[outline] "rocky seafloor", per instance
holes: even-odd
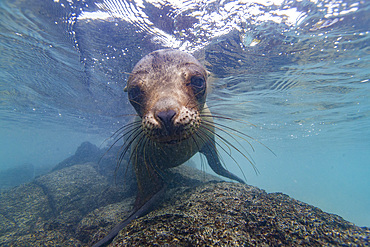
[[[133,221],[119,233],[110,245],[115,246],[295,246],[299,245],[316,246],[370,246],[370,228],[359,227],[333,214],[326,213],[318,208],[296,200],[280,193],[269,193],[252,186],[223,182],[217,178],[190,167],[181,166],[170,171],[168,175],[168,189],[162,203],[154,211],[143,217]],[[107,155],[98,163],[104,151],[88,143],[83,143],[73,156],[58,164],[52,172],[38,177],[30,182],[2,192],[0,196],[0,246],[90,246],[106,235],[112,227],[122,220],[130,213],[134,200],[136,188],[132,173],[128,172],[125,176],[117,176],[117,183],[114,182],[115,154]],[[123,177],[126,185],[122,185]]]

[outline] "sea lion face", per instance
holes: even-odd
[[[184,52],[173,50],[160,50],[151,53],[139,61],[134,68],[128,80],[127,86],[128,96],[131,103],[142,120],[141,127],[144,132],[151,140],[159,143],[170,144],[178,143],[194,134],[198,129],[201,123],[201,118],[200,114],[205,104],[207,86],[206,82],[207,76],[207,72],[199,62],[192,56]]]

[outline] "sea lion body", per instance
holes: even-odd
[[[134,168],[138,185],[138,191],[133,212],[128,218],[113,229],[110,234],[93,246],[102,246],[112,240],[117,233],[133,219],[142,216],[150,211],[153,205],[157,203],[164,191],[166,179],[165,170],[182,164],[188,160],[195,154],[199,152],[206,156],[209,166],[219,175],[244,183],[244,181],[224,168],[218,156],[216,145],[213,118],[209,109],[205,103],[207,91],[207,71],[193,56],[178,50],[167,49],[155,51],[142,58],[135,66],[129,77],[125,91],[127,91],[129,100],[137,112],[137,116],[131,131],[128,131],[126,141],[131,149],[130,160]]]
[[[224,169],[217,155],[214,132],[213,119],[210,111],[205,103],[207,92],[207,70],[191,55],[178,50],[167,49],[152,52],[140,60],[135,66],[128,80],[126,89],[131,103],[134,107],[138,115],[137,121],[141,121],[141,128],[144,133],[143,137],[137,139],[131,152],[138,153],[133,160],[139,190],[135,206],[139,208],[164,186],[163,176],[161,172],[165,169],[181,165],[198,152],[204,153],[212,169],[218,174],[243,183],[241,179]]]

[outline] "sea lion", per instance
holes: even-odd
[[[109,235],[93,246],[102,246],[111,241],[119,231],[133,219],[145,215],[161,196],[165,187],[165,169],[178,166],[190,159],[193,155],[199,152],[206,156],[209,165],[215,173],[244,184],[244,181],[224,168],[221,163],[216,149],[214,124],[212,115],[205,102],[208,88],[207,81],[207,70],[191,55],[178,50],[165,49],[155,51],[142,58],[135,66],[130,75],[125,89],[128,93],[128,99],[137,112],[136,120],[131,124],[120,131],[127,137],[121,158],[131,147],[130,161],[134,167],[138,185],[138,190],[133,213],[123,222],[114,228]]]

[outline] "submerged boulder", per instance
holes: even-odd
[[[91,143],[86,141],[81,144],[77,149],[74,155],[71,156],[67,158],[55,166],[52,170],[53,171],[59,170],[78,164],[83,164],[88,162],[92,162],[97,163],[104,153],[95,145]]]
[[[97,164],[93,163],[85,163],[87,164],[76,165],[47,174],[36,179],[32,182],[1,193],[0,198],[0,246],[30,246],[29,242],[35,245],[50,245],[50,243],[59,243],[67,246],[73,243],[81,244],[75,234],[76,228],[83,217],[95,209],[117,202],[125,198],[125,190],[110,185],[105,177],[101,176],[96,170]]]
[[[123,182],[130,185],[135,184],[136,179],[133,170],[131,166],[126,167],[127,161],[125,156],[120,165],[117,162],[118,158],[122,150],[119,145],[113,147],[100,149],[95,145],[87,141],[82,143],[77,149],[74,155],[72,155],[56,165],[51,171],[56,171],[60,170],[77,165],[86,163],[90,162],[96,164],[95,168],[98,173],[103,176],[106,177],[111,184],[115,184],[118,182],[121,186]],[[119,169],[115,169],[118,167]]]
[[[124,246],[128,245],[139,246],[167,245],[174,246],[237,246],[241,245],[264,246],[329,245],[362,246],[369,245],[370,228],[360,228],[336,215],[326,213],[317,208],[293,199],[280,193],[269,193],[252,186],[223,182],[218,178],[187,166],[181,166],[169,170],[166,176],[168,188],[161,205],[148,215],[132,222],[120,232],[111,244],[113,246]],[[135,180],[129,179],[115,185],[113,176],[116,165],[116,155],[107,154],[99,164],[92,162],[80,164],[75,162],[90,160],[83,157],[73,160],[73,156],[61,166],[48,174],[38,177],[31,182],[0,193],[0,246],[90,246],[102,238],[117,224],[128,216],[132,209],[136,191]],[[105,152],[85,143],[85,154],[94,159]]]
[[[300,245],[317,246],[339,245],[344,246],[354,245],[359,246],[365,246],[369,244],[370,228],[360,228],[336,215],[326,213],[317,208],[280,193],[268,193],[255,187],[241,184],[221,182],[223,183],[209,183],[178,193],[173,193],[164,205],[159,209],[142,218],[135,220],[123,230],[115,239],[111,246],[161,246],[169,244],[175,246],[296,246]]]
[[[0,170],[0,191],[8,189],[19,185],[23,183],[30,182],[35,176],[35,169],[33,165],[31,164],[24,164],[15,167],[9,168],[5,170]]]

